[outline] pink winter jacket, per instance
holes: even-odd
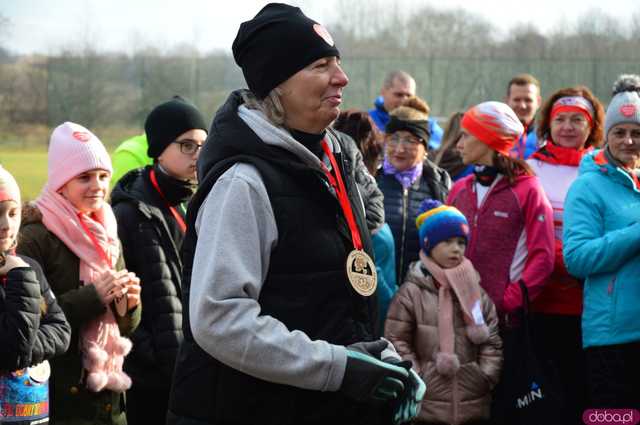
[[[518,281],[522,280],[528,289],[530,299],[536,299],[554,268],[555,245],[552,208],[536,176],[520,175],[511,186],[505,176],[499,179],[486,195],[482,203],[478,207],[475,178],[472,174],[456,182],[447,199],[447,204],[454,206],[462,212],[468,220],[470,228],[470,237],[465,256],[471,260],[481,277],[481,284],[496,306],[500,315],[512,312],[521,306],[521,291]]]
[[[436,368],[435,356],[439,352],[438,313],[439,293],[432,278],[419,262],[413,262],[408,271],[405,282],[399,289],[391,303],[385,324],[385,337],[392,342],[403,359],[412,361],[413,367],[425,381],[427,388],[417,423],[443,423],[456,425],[490,418],[491,391],[498,382],[502,364],[502,343],[498,330],[498,319],[495,307],[485,292],[481,292],[481,309],[489,330],[489,338],[484,344],[476,345],[468,338],[460,304],[454,300],[454,326],[455,340],[454,351],[460,361],[460,367],[453,378],[439,374]]]

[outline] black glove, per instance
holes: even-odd
[[[348,396],[358,401],[383,401],[394,400],[404,393],[405,386],[409,384],[409,372],[402,367],[381,361],[380,354],[387,346],[388,342],[384,340],[380,340],[372,342],[361,342],[347,346],[347,361],[345,373],[340,390]]]

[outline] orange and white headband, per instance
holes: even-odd
[[[564,112],[576,112],[582,114],[588,121],[591,127],[593,126],[593,117],[595,113],[594,109],[590,102],[585,98],[581,96],[565,96],[567,97],[562,97],[555,101],[552,108],[550,116],[552,120],[557,114]]]

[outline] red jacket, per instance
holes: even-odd
[[[554,234],[552,209],[536,177],[524,175],[517,177],[512,187],[504,176],[495,181],[480,206],[478,206],[475,177],[471,175],[458,181],[450,192],[447,203],[456,207],[466,216],[470,226],[470,239],[465,255],[471,260],[481,276],[481,285],[489,295],[501,314],[511,312],[521,306],[521,292],[518,281],[522,280],[528,289],[530,299],[535,299],[541,292],[544,285],[554,266]]]

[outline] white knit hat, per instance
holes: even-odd
[[[20,191],[17,183],[13,176],[4,168],[0,164],[0,202],[11,200],[17,202],[19,205],[21,202]]]
[[[48,184],[53,191],[57,191],[73,178],[87,171],[95,169],[101,169],[112,173],[112,166],[110,158],[103,144],[92,132],[80,125],[70,122],[66,122],[55,128],[51,135],[48,153]]]

